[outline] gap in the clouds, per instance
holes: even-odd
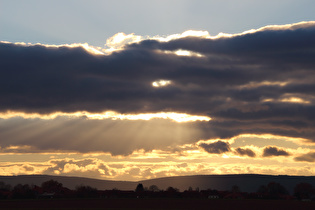
[[[80,118],[84,118],[94,120],[110,119],[115,120],[145,120],[160,119],[171,120],[179,123],[186,122],[205,121],[209,121],[212,119],[208,116],[192,115],[184,113],[170,112],[147,113],[131,114],[123,114],[112,111],[108,111],[100,113],[91,113],[86,111],[69,113],[59,112],[52,113],[48,114],[30,113],[19,112],[13,111],[8,111],[6,112],[0,113],[0,119],[8,119],[17,117],[21,117],[25,119],[44,119],[48,120],[55,119],[59,117]],[[159,85],[163,86],[168,83],[164,81],[159,81],[157,84],[159,88]]]
[[[244,146],[249,145],[254,145],[260,147],[268,146],[269,145],[273,145],[286,148],[297,149],[302,146],[307,146],[307,148],[315,149],[315,144],[312,142],[306,140],[308,139],[290,137],[273,135],[269,134],[259,134],[261,135],[255,134],[243,134],[236,136],[231,139],[231,146],[236,147]]]

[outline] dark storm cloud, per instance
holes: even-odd
[[[208,144],[206,143],[201,143],[199,146],[205,150],[207,152],[213,154],[219,154],[224,153],[230,151],[230,145],[228,143],[221,141],[216,141],[218,142]]]
[[[246,149],[240,148],[236,148],[235,150],[237,154],[241,155],[242,156],[246,156],[244,155],[251,157],[255,157],[256,155],[251,149],[245,148]]]
[[[296,161],[302,161],[311,162],[315,162],[315,152],[311,152],[294,158]]]
[[[266,147],[263,152],[263,157],[278,156],[289,156],[290,154],[284,150],[282,149],[280,149],[276,147],[268,146],[270,147]]]
[[[266,30],[230,38],[210,39],[191,37],[164,42],[149,40],[136,44],[131,45],[123,51],[106,56],[93,56],[82,49],[65,47],[55,48],[37,45],[33,46],[26,46],[2,43],[0,48],[1,74],[1,98],[0,109],[4,111],[8,109],[41,112],[68,111],[86,110],[91,112],[111,109],[123,112],[136,112],[168,110],[207,113],[213,115],[228,111],[232,107],[242,111],[261,104],[261,99],[268,98],[277,98],[286,93],[304,94],[307,89],[311,95],[315,92],[310,90],[310,85],[314,84],[314,68],[315,27],[301,28],[294,30]],[[205,58],[177,56],[158,52],[154,49],[167,50],[184,49],[206,54]],[[286,87],[272,86],[263,86],[252,88],[239,88],[251,82],[262,82],[265,81],[291,81]],[[173,81],[173,85],[163,88],[155,88],[150,84],[157,79],[167,79]],[[246,108],[242,103],[249,103]],[[227,104],[226,98],[230,99]]]
[[[149,40],[127,46],[124,50],[106,56],[89,54],[82,47],[46,47],[41,45],[25,46],[0,42],[0,112],[9,110],[29,112],[48,113],[57,111],[72,112],[84,110],[94,112],[113,110],[123,113],[136,113],[170,111],[211,116],[212,120],[208,123],[200,122],[195,123],[202,132],[203,139],[212,138],[229,138],[239,134],[248,133],[261,134],[266,133],[291,137],[301,137],[315,142],[315,22],[294,24],[292,27],[275,27],[236,36],[211,39],[196,37],[187,37],[164,42]],[[179,49],[202,53],[205,57],[181,56],[165,53],[162,50],[174,51]],[[152,82],[161,79],[173,81],[170,85],[158,88],[152,87]],[[111,148],[124,154],[130,153],[122,149]],[[199,139],[191,137],[189,141],[196,141]]]

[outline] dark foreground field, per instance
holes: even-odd
[[[213,209],[217,210],[224,209],[232,209],[239,210],[249,209],[262,210],[284,210],[299,209],[308,210],[315,209],[315,202],[307,201],[306,202],[300,201],[270,200],[218,200],[196,199],[81,199],[83,200],[75,199],[36,199],[32,200],[6,200],[0,201],[0,209],[26,209],[24,208],[32,209]]]

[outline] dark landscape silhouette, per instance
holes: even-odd
[[[223,191],[231,190],[234,185],[238,185],[241,191],[250,193],[252,192],[256,192],[259,187],[263,185],[267,185],[271,182],[275,182],[285,186],[289,193],[293,194],[296,185],[302,182],[309,183],[315,187],[315,176],[290,176],[282,175],[276,176],[270,175],[248,174],[240,174],[238,175],[204,175],[182,176],[167,177],[152,179],[137,181],[120,181],[104,180],[80,177],[59,176],[41,175],[30,175],[8,176],[0,176],[0,181],[1,181],[12,186],[19,184],[26,184],[39,186],[44,182],[51,180],[55,180],[63,184],[63,186],[72,190],[76,189],[76,186],[85,185],[102,190],[109,190],[116,189],[129,191],[135,189],[138,183],[142,183],[144,187],[148,187],[152,185],[158,186],[160,190],[165,190],[170,186],[176,188],[180,191],[184,191],[191,187],[194,189],[199,188],[200,190],[215,189]]]
[[[75,177],[41,176],[20,176],[0,177],[0,193],[1,207],[10,208],[17,207],[24,202],[26,207],[33,207],[37,205],[40,209],[48,204],[53,206],[61,202],[65,208],[70,208],[66,205],[79,205],[78,208],[84,208],[84,202],[92,203],[90,207],[96,208],[104,202],[112,208],[128,208],[132,206],[140,208],[142,204],[148,205],[148,202],[168,201],[171,209],[183,208],[190,209],[190,203],[195,203],[195,207],[202,208],[202,206],[211,203],[219,209],[227,204],[240,205],[236,209],[241,209],[242,203],[254,202],[263,203],[266,205],[271,202],[274,205],[279,205],[283,207],[290,204],[291,209],[295,206],[302,206],[306,209],[315,207],[315,198],[314,177],[277,176],[255,175],[219,175],[176,177],[169,177],[138,182],[125,182],[107,181]],[[218,188],[213,187],[209,188],[202,185],[206,179],[213,181],[224,180],[227,182],[221,184],[217,183]],[[184,183],[190,186],[183,190],[177,188],[179,182],[190,180],[192,181]],[[118,186],[111,189],[105,189],[101,183],[116,183]],[[245,183],[252,185],[251,189],[257,189],[254,191],[250,191],[242,189]],[[235,183],[228,189],[222,189],[233,182]],[[35,180],[40,181],[45,179],[49,179],[39,184]],[[74,188],[65,186],[71,186],[82,181]],[[160,205],[151,208],[166,208]],[[13,185],[14,181],[20,181],[20,183]],[[200,186],[195,187],[198,180]],[[133,189],[125,189],[132,185]],[[168,187],[164,188],[166,183],[169,183]],[[95,184],[99,184],[99,188],[95,187]],[[89,187],[88,183],[94,185]],[[150,183],[160,183],[160,185]],[[123,189],[118,189],[124,185]],[[256,184],[253,183],[256,178]],[[118,201],[120,201],[126,204],[122,204]]]

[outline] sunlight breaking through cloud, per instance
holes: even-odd
[[[210,117],[206,116],[190,115],[185,113],[167,112],[151,113],[129,114],[123,114],[112,111],[108,111],[101,113],[92,113],[84,111],[71,113],[57,112],[49,114],[29,113],[9,111],[4,113],[0,113],[0,119],[8,119],[16,117],[21,117],[25,119],[33,119],[37,118],[47,120],[55,119],[58,117],[81,118],[91,119],[96,120],[110,119],[115,120],[143,120],[160,119],[171,120],[179,123],[183,122],[206,121],[210,121],[211,119]]]
[[[172,51],[167,50],[161,51],[160,49],[160,52],[168,54],[173,54],[179,56],[188,56],[192,57],[190,56],[199,57],[204,57],[206,56],[200,53],[197,53],[192,51],[179,49],[180,50]]]
[[[167,86],[171,84],[171,81],[169,80],[160,80],[152,82],[152,86],[155,87],[162,87]]]
[[[102,48],[83,43],[56,45],[0,42],[1,63],[0,102],[0,174],[39,174],[78,175],[102,178],[132,180],[174,175],[202,174],[257,173],[269,174],[314,175],[315,149],[314,127],[315,123],[314,69],[315,21],[282,25],[271,25],[235,34],[220,33],[214,36],[205,31],[187,31],[177,34],[152,37],[120,32],[109,38]]]
[[[267,98],[262,100],[262,102],[274,102],[289,103],[304,104],[310,104],[311,102],[311,101],[303,99],[304,98],[294,97],[282,97],[284,98],[277,99]]]

